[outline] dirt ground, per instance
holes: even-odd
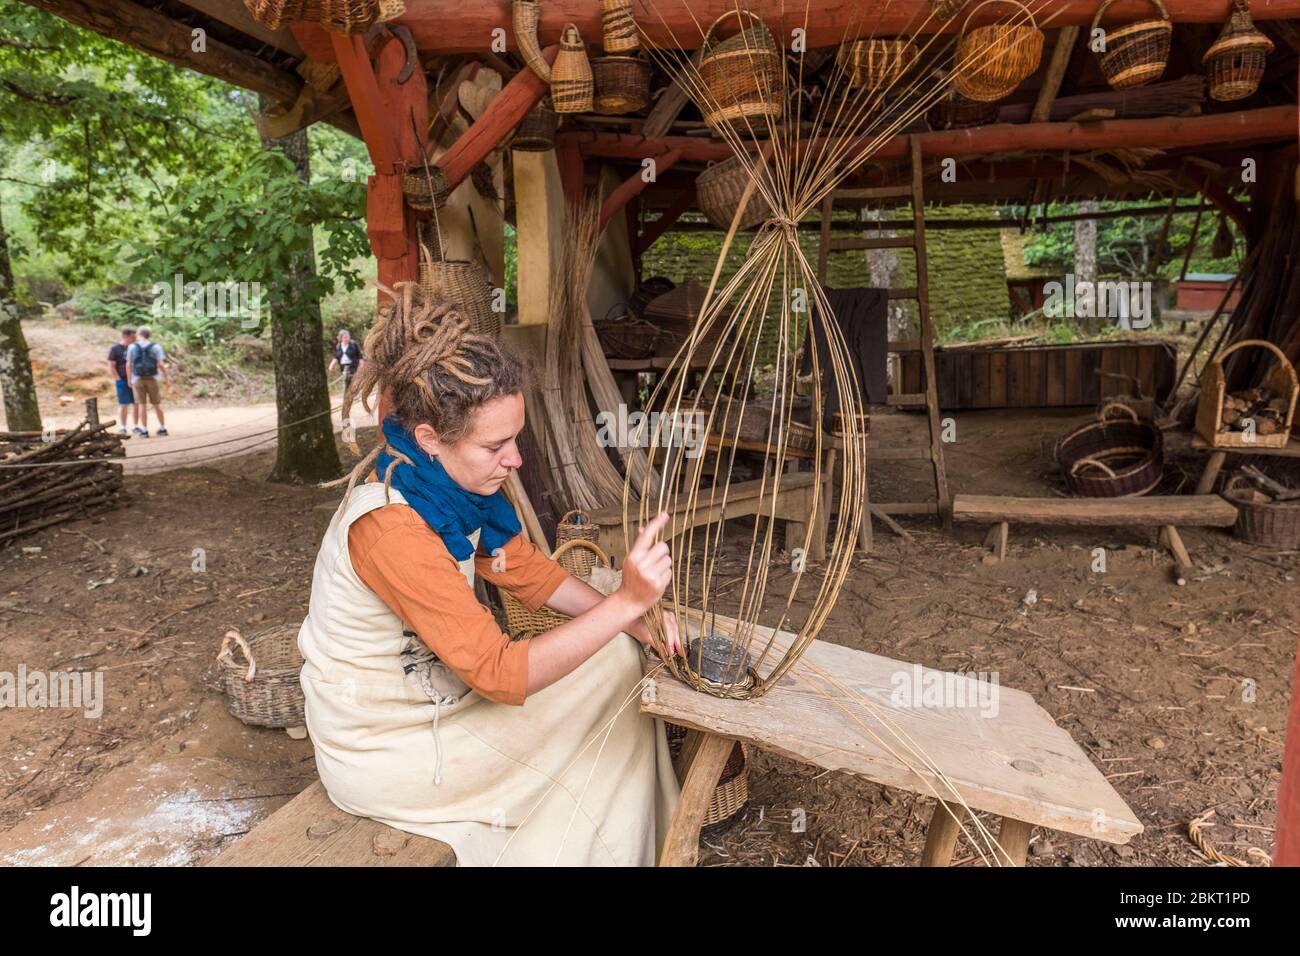
[[[266,484],[271,452],[264,449],[204,466],[127,477],[131,506],[110,514],[45,530],[0,553],[0,670],[93,669],[103,674],[106,705],[98,720],[68,709],[0,710],[0,864],[199,864],[209,859],[315,779],[310,741],[245,726],[230,716],[214,683],[216,650],[224,630],[300,622],[305,610],[317,541],[309,510],[337,492]],[[984,564],[980,528],[947,533],[916,519],[909,543],[876,524],[876,550],[858,558],[822,638],[944,670],[998,671],[1002,685],[1028,691],[1084,748],[1146,827],[1124,848],[1039,830],[1031,847],[1031,865],[1206,865],[1187,835],[1187,822],[1213,808],[1218,823],[1205,833],[1216,849],[1244,859],[1250,847],[1270,850],[1300,603],[1298,555],[1252,549],[1223,532],[1189,529],[1184,536],[1199,571],[1185,589],[1170,583],[1166,558],[1146,531],[1013,529],[1008,562]],[[752,751],[749,758],[750,806],[728,831],[705,841],[703,865],[867,865],[916,863],[932,801]],[[957,442],[947,448],[954,492],[1051,494],[1059,486],[1046,448],[1084,412],[1009,414],[1001,412],[957,415]],[[893,462],[872,470],[873,499],[918,492],[923,476]],[[1172,449],[1170,490],[1193,477],[1201,462]],[[1108,548],[1107,573],[1092,572],[1092,548]],[[796,809],[806,815],[806,832],[791,832]],[[970,846],[961,845],[958,862],[978,863]]]

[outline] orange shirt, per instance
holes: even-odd
[[[359,578],[463,680],[483,696],[501,703],[520,705],[525,701],[527,682],[527,642],[513,641],[499,627],[490,610],[480,603],[442,540],[409,505],[393,504],[371,511],[354,522],[349,529],[349,553]],[[567,576],[567,572],[519,534],[502,549],[505,571],[493,571],[493,557],[480,552],[475,555],[476,573],[507,592],[533,610],[542,607]]]

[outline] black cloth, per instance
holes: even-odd
[[[127,370],[126,366],[127,346],[120,343],[115,343],[110,349],[108,353],[108,360],[114,363],[118,378],[123,380],[127,380]]]
[[[888,290],[863,287],[840,289],[825,289],[826,296],[849,353],[860,392],[859,404],[884,404],[887,399]],[[838,390],[830,365],[827,343],[819,325],[815,336],[810,322],[808,338],[816,338],[818,366],[821,372],[825,414],[825,427],[830,428],[832,416],[841,409]],[[806,339],[800,373],[809,374],[812,370],[812,354]]]
[[[354,371],[362,357],[361,347],[355,340],[351,340],[346,350],[351,362],[351,366]],[[344,353],[344,348],[340,345],[336,344],[334,351],[334,358],[343,364],[341,360]]]

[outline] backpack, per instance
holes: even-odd
[[[132,363],[134,373],[138,377],[156,377],[158,370],[156,354],[152,342],[144,345],[135,345],[136,353]]]

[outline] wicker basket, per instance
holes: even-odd
[[[540,19],[540,0],[513,0],[511,12],[513,33],[521,55],[528,66],[540,79],[547,83],[551,82],[552,68],[541,53],[537,32]]]
[[[1032,12],[1018,0],[985,0],[969,11],[955,54],[952,83],[957,92],[969,99],[985,102],[994,102],[1007,96],[1039,67],[1044,43],[1043,33],[1038,29]],[[1029,19],[1029,24],[1017,23],[992,24],[968,30],[971,17],[981,8],[993,2],[1007,2],[1019,7]]]
[[[1234,530],[1235,536],[1250,543],[1280,550],[1292,550],[1300,548],[1300,500],[1278,501],[1252,487],[1239,487],[1239,483],[1247,480],[1239,473],[1230,479],[1221,492],[1222,496],[1239,510]]]
[[[699,68],[700,78],[710,95],[701,105],[704,121],[715,128],[728,126],[739,135],[765,126],[764,118],[780,116],[782,109],[784,60],[782,53],[769,29],[758,16],[747,11],[730,10],[714,21],[704,37]],[[735,35],[723,40],[715,40],[715,32],[723,22],[734,15],[743,28]],[[745,26],[746,17],[752,22]]]
[[[405,0],[244,0],[245,7],[255,20],[273,30],[285,23],[295,21],[318,22],[327,30],[348,35],[365,33],[377,23],[389,21],[405,14]]]
[[[629,300],[629,306],[634,313],[639,316],[645,313],[647,305],[656,298],[673,290],[677,286],[672,280],[662,276],[652,276],[641,281],[637,286]]]
[[[1142,86],[1159,78],[1164,72],[1170,52],[1173,25],[1162,0],[1150,0],[1160,14],[1160,18],[1135,21],[1104,32],[1105,50],[1100,56],[1099,65],[1110,86],[1116,90]],[[1097,32],[1103,13],[1115,0],[1107,0],[1096,12],[1092,25],[1093,34]]]
[[[1200,391],[1196,419],[1196,430],[1199,436],[1212,446],[1218,448],[1284,448],[1288,443],[1300,390],[1295,369],[1282,351],[1274,344],[1265,340],[1248,339],[1240,341],[1225,349],[1208,363],[1200,378]],[[1282,427],[1273,435],[1225,430],[1221,427],[1223,407],[1227,394],[1223,362],[1232,353],[1244,347],[1259,347],[1271,350],[1277,361],[1265,379],[1265,386],[1286,402]]]
[[[909,40],[897,39],[868,39],[845,44],[840,47],[837,56],[839,64],[851,84],[874,90],[883,90],[893,85],[917,62],[919,51],[915,43]]]
[[[727,829],[740,815],[748,805],[748,780],[746,754],[743,744],[737,740],[719,776],[719,780],[711,795],[700,833],[701,838],[716,836]],[[688,731],[686,727],[665,721],[665,726],[670,755],[674,762],[678,760]]]
[[[226,631],[217,658],[219,669],[219,682],[227,696],[229,712],[246,724],[276,728],[301,727],[305,725],[304,697],[299,678],[304,661],[299,651],[297,641],[299,626],[279,625],[262,631],[246,640],[234,629]],[[232,643],[242,651],[243,662],[236,660]]]
[[[451,190],[446,178],[438,166],[430,163],[409,166],[402,177],[402,190],[404,199],[411,208],[419,212],[428,213],[445,205]]]
[[[594,82],[591,67],[582,38],[575,23],[566,25],[561,37],[560,48],[551,70],[551,95],[554,109],[560,114],[587,112],[593,110]]]
[[[615,55],[595,58],[591,63],[595,91],[593,99],[594,112],[605,115],[617,115],[637,112],[649,105],[651,68],[646,60],[637,56]]]
[[[556,133],[559,123],[559,116],[554,110],[549,96],[544,96],[541,101],[527,113],[516,129],[510,145],[511,149],[532,152],[544,152],[554,148]]]
[[[1122,497],[1143,495],[1155,488],[1163,476],[1163,436],[1158,427],[1139,421],[1134,410],[1113,401],[1103,407],[1096,421],[1074,429],[1058,440],[1053,451],[1070,493],[1083,497]],[[1113,412],[1128,418],[1112,417]]]
[[[512,638],[517,639],[529,638],[557,627],[572,618],[544,606],[536,610],[531,610],[503,589],[500,593],[507,620],[507,628]],[[603,550],[593,541],[580,538],[571,538],[559,544],[551,557],[571,575],[585,578],[596,565],[611,567],[610,560]],[[557,542],[560,533],[557,528]]]
[[[654,355],[660,329],[656,325],[630,314],[607,318],[591,323],[607,358],[634,360],[647,358]]]
[[[470,331],[474,334],[499,337],[502,325],[502,315],[492,309],[492,290],[487,281],[484,268],[478,263],[466,260],[435,259],[425,247],[422,251],[419,275],[419,288],[427,300],[446,300],[470,320]]]
[[[734,157],[712,164],[696,177],[697,204],[710,223],[724,231],[729,229],[739,203],[749,183],[750,172],[746,164],[738,157]],[[760,190],[754,189],[736,227],[741,231],[757,227],[773,216],[770,205]]]
[[[1263,77],[1268,53],[1274,49],[1272,41],[1254,26],[1247,4],[1242,0],[1234,0],[1233,9],[1217,40],[1204,54],[1203,59],[1207,72],[1210,96],[1217,101],[1230,101],[1242,99],[1254,93]]]
[[[632,53],[640,49],[639,32],[632,14],[631,0],[600,0],[602,20],[604,50],[610,54],[625,54]]]
[[[944,130],[965,128],[998,122],[999,108],[995,102],[982,102],[969,99],[950,90],[948,94],[937,101],[927,114],[927,122],[932,130]]]

